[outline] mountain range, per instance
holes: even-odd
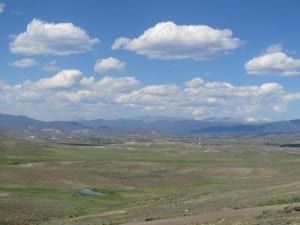
[[[257,133],[261,134],[268,133],[300,133],[300,119],[283,121],[253,123],[227,118],[211,118],[200,120],[180,118],[156,117],[146,116],[128,119],[122,119],[108,120],[104,119],[69,121],[42,121],[23,116],[0,114],[0,129],[5,130],[26,130],[37,131],[41,130],[45,131],[54,130],[62,132],[73,132],[86,131],[104,134],[108,133],[111,135],[115,134],[122,135],[128,135],[141,134],[146,135],[161,134],[168,135],[191,136],[202,134],[222,134]]]

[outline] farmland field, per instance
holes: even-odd
[[[154,140],[150,142],[132,142],[103,146],[66,146],[38,140],[14,139],[10,137],[2,137],[0,145],[0,225],[37,224],[49,225],[60,224],[78,224],[82,225],[95,224],[137,224],[148,221],[149,224],[173,224],[171,223],[159,223],[160,219],[177,218],[187,218],[187,224],[300,224],[300,213],[297,206],[300,206],[300,149],[295,147],[279,147],[285,140],[278,140],[266,143],[261,138],[202,139],[201,143],[160,140]],[[86,189],[102,195],[85,194],[79,191]],[[208,215],[208,220],[194,218],[194,215]]]

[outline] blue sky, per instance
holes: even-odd
[[[28,115],[39,119],[50,120],[133,117],[143,115],[160,115],[201,119],[208,117],[232,117],[250,121],[300,118],[300,90],[299,86],[300,66],[300,13],[300,2],[296,0],[253,0],[249,1],[227,0],[181,0],[150,1],[142,0],[92,0],[84,1],[62,0],[41,1],[35,0],[12,0],[6,1],[0,0],[0,112],[4,113]]]

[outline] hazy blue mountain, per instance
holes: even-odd
[[[106,120],[104,119],[73,121],[54,121],[48,122],[36,120],[25,116],[16,116],[4,114],[0,114],[0,127],[13,128],[40,129],[55,129],[75,131],[78,130],[86,129],[94,133],[103,134],[107,133],[112,134],[117,133],[115,134],[131,135],[140,133],[145,135],[153,133],[163,133],[171,135],[187,135],[212,134],[263,133],[279,133],[300,132],[300,119],[287,121],[280,121],[264,123],[248,123],[239,120],[228,118],[209,118],[200,120],[177,118],[161,117],[143,116],[130,119],[124,119]]]
[[[84,128],[84,125],[74,121],[52,121],[48,122],[44,121],[36,120],[29,117],[23,116],[17,116],[5,114],[0,114],[0,126],[4,127],[15,128],[20,128],[41,129],[48,129],[52,128],[61,129],[75,129]]]
[[[29,117],[23,116],[19,116],[3,114],[0,114],[0,131],[12,131],[19,134],[35,135],[40,134],[43,136],[50,136],[63,137],[78,136],[76,137],[84,136],[88,137],[119,136],[137,136],[141,137],[145,136],[150,137],[159,136],[161,135],[160,131],[153,129],[145,129],[142,127],[135,126],[130,126],[130,123],[125,124],[119,121],[123,120],[111,121],[101,120],[93,122],[94,121],[83,121],[79,122],[75,121],[42,121],[33,119]]]
[[[152,117],[142,117],[140,118],[127,119],[105,120],[101,119],[97,120],[83,121],[80,122],[86,126],[95,128],[102,127],[129,127],[133,128],[156,129],[169,134],[178,135],[194,135],[204,133],[209,133],[207,134],[216,133],[268,133],[277,132],[275,133],[284,132],[300,132],[300,120],[281,121],[275,122],[261,123],[249,123],[239,120],[228,118],[209,118],[202,120],[175,118],[170,119],[165,117],[159,118],[161,117],[150,118]]]

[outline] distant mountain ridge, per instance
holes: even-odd
[[[83,125],[75,121],[51,121],[49,122],[37,120],[26,116],[17,116],[5,114],[0,114],[0,126],[4,127],[17,128],[27,128],[29,127],[41,129],[49,129],[53,128],[60,129],[74,129],[83,128]]]
[[[172,119],[158,118],[150,120],[136,118],[132,119],[125,119],[107,120],[101,119],[85,121],[81,121],[81,124],[86,125],[84,126],[96,128],[101,126],[112,127],[129,127],[136,128],[153,129],[157,129],[165,133],[181,135],[190,133],[190,132],[208,127],[224,125],[238,125],[238,123],[232,122],[222,122],[218,121],[216,122],[208,121],[204,121],[189,119]]]
[[[130,134],[132,134],[140,132],[145,134],[154,132],[155,131],[170,135],[194,135],[203,134],[252,133],[281,133],[300,132],[300,119],[262,123],[249,123],[242,121],[229,118],[209,118],[201,120],[178,118],[161,117],[143,116],[130,119],[116,119],[112,120],[100,119],[92,120],[70,121],[52,121],[48,122],[37,120],[24,116],[17,116],[4,114],[0,114],[0,128],[7,128],[38,129],[52,129],[69,130],[73,131],[86,129],[95,132],[104,132],[109,130],[110,134],[116,133],[118,128],[125,136],[127,131]]]

